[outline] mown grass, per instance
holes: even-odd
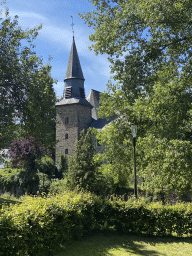
[[[112,233],[99,233],[82,239],[78,241],[71,243],[64,248],[62,252],[54,255],[56,256],[192,256],[192,238],[161,237],[132,235],[123,235]]]

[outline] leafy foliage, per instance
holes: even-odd
[[[36,194],[38,190],[39,186],[39,177],[38,173],[30,173],[25,171],[27,170],[16,168],[4,168],[6,169],[1,169],[0,176],[0,188],[2,192],[8,192],[16,196],[20,196],[26,193],[32,194]]]
[[[0,231],[3,234],[0,239],[2,244],[0,255],[4,255],[9,253],[9,255],[22,254],[29,255],[50,253],[56,248],[60,248],[60,245],[64,244],[72,239],[80,237],[95,228],[97,224],[94,217],[94,208],[98,206],[90,194],[82,193],[77,194],[74,192],[69,192],[66,194],[53,196],[47,198],[35,197],[26,197],[21,205],[16,208],[13,207],[8,210],[2,211],[0,213],[1,224]],[[11,243],[7,243],[8,239]]]
[[[38,175],[37,174],[37,165],[36,160],[41,157],[41,156],[45,151],[46,150],[42,147],[37,145],[36,141],[33,137],[29,137],[29,138],[18,139],[13,141],[9,149],[10,158],[12,159],[12,163],[13,167],[22,167],[25,169],[20,173],[20,177],[22,181],[22,185],[25,190],[29,193],[33,193],[38,189],[39,179]],[[35,185],[38,188],[34,189]]]
[[[8,9],[5,9],[5,17],[0,19],[1,20],[0,29],[0,42],[1,46],[0,53],[0,78],[0,99],[1,103],[0,110],[0,148],[4,147],[17,136],[33,136],[40,143],[51,151],[53,151],[55,135],[55,110],[54,106],[56,99],[53,87],[54,82],[50,75],[51,67],[49,64],[43,65],[42,61],[34,52],[33,47],[34,49],[33,41],[36,37],[41,26],[41,25],[32,29],[23,30],[18,25],[18,16],[11,20]]]
[[[0,227],[1,237],[0,235],[1,248],[0,255],[17,255],[39,255],[51,254],[55,248],[59,248],[75,238],[78,238],[97,229],[112,227],[120,233],[142,233],[150,235],[157,235],[176,234],[180,236],[192,234],[192,204],[163,205],[158,203],[154,203],[146,204],[146,202],[132,199],[126,202],[113,198],[113,200],[103,200],[90,194],[83,192],[78,193],[74,192],[67,192],[62,195],[50,196],[46,198],[40,197],[25,197],[20,205],[15,205],[11,207],[0,210],[0,219],[1,223]]]
[[[9,153],[11,160],[12,158],[12,163],[13,167],[16,166],[21,166],[26,168],[27,169],[35,170],[36,168],[35,164],[35,160],[39,158],[44,152],[45,154],[45,150],[43,147],[39,146],[38,147],[36,140],[32,137],[27,138],[17,139],[12,142],[9,148]]]
[[[54,177],[53,176],[55,175],[55,168],[56,170],[55,166],[54,161],[50,156],[46,155],[45,155],[40,158],[40,159],[36,161],[37,163],[37,167],[39,171],[47,175],[48,175],[49,180],[50,179]]]
[[[92,138],[91,131],[89,130],[85,133],[84,129],[81,133],[81,136],[79,141],[77,141],[76,145],[75,154],[73,158],[69,158],[68,177],[69,182],[73,188],[74,187],[78,185],[81,188],[86,188],[90,191],[93,191],[94,189],[96,178],[96,163],[94,162],[94,158],[95,148],[93,144]]]
[[[68,182],[66,178],[64,179],[56,179],[52,181],[49,188],[49,192],[52,194],[61,194],[68,190],[68,186],[67,182]]]
[[[89,37],[93,44],[91,48],[98,54],[108,54],[111,65],[111,69],[115,83],[110,82],[107,86],[107,90],[101,97],[101,105],[99,112],[100,117],[105,118],[116,117],[108,132],[102,131],[101,142],[105,143],[104,135],[108,138],[114,136],[114,140],[109,139],[105,154],[106,155],[115,157],[115,153],[120,156],[115,158],[118,165],[124,162],[124,166],[129,166],[129,157],[123,157],[122,150],[124,145],[128,145],[123,156],[129,155],[131,149],[130,122],[138,125],[139,146],[141,150],[138,152],[140,160],[137,165],[141,177],[149,177],[144,179],[145,187],[150,187],[153,182],[153,189],[160,189],[162,181],[166,188],[171,187],[180,193],[191,189],[186,174],[192,167],[188,157],[192,141],[191,110],[192,93],[191,86],[192,75],[191,70],[192,59],[191,50],[191,18],[192,4],[190,0],[183,1],[177,0],[154,0],[123,1],[119,0],[90,0],[96,8],[91,12],[80,15],[88,25],[94,27],[94,33]],[[167,178],[163,180],[163,177],[171,177],[174,168],[175,179]],[[159,152],[158,143],[163,147],[164,151]],[[161,173],[162,180],[157,182],[160,177],[157,173]],[[120,139],[115,136],[116,131],[120,135]],[[150,178],[152,169],[154,182]],[[154,154],[150,154],[148,146],[150,144],[150,151]],[[116,143],[117,151],[113,148]],[[166,152],[170,155],[170,162]]]
[[[132,161],[133,157],[132,150],[132,142],[130,139],[130,133],[131,132],[127,133],[127,127],[122,125],[123,126],[117,126],[115,122],[112,122],[101,131],[96,129],[94,132],[97,138],[105,147],[104,153],[96,154],[95,161],[99,161],[103,163],[99,168],[103,175],[106,176],[111,177],[113,180],[114,187],[125,187],[129,184],[129,180],[132,173],[133,167]]]
[[[59,177],[57,178],[65,178],[67,174],[68,166],[67,160],[66,156],[61,153],[62,152],[57,153],[59,154],[59,162],[57,168],[58,172],[57,176]]]
[[[0,176],[0,187],[3,192],[10,192],[13,187],[13,190],[16,190],[16,187],[20,187],[22,182],[20,178],[20,175],[23,170],[24,169],[20,169],[14,168],[15,169],[9,168],[4,168],[6,169],[1,169]]]
[[[163,139],[158,139],[153,136],[149,136],[139,140],[138,144],[139,152],[139,156],[138,160],[141,167],[139,175],[143,178],[144,183],[143,183],[145,191],[156,193],[160,191],[164,191],[169,194],[171,191],[175,191],[180,198],[183,194],[188,193],[191,189],[192,180],[191,179],[192,175],[191,173],[192,169],[191,160],[192,146],[189,141],[169,140],[165,138]]]

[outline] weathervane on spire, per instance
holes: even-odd
[[[72,25],[71,23],[73,35],[74,38],[74,26],[75,24],[73,22],[73,16],[71,16],[72,20]]]

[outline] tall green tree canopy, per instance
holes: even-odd
[[[90,12],[81,16],[89,26],[93,26],[95,32],[90,36],[90,40],[95,43],[92,46],[96,53],[107,53],[111,62],[111,69],[114,74],[113,78],[119,82],[124,93],[130,102],[134,103],[136,98],[142,95],[149,95],[155,83],[159,79],[158,72],[169,69],[170,72],[164,77],[164,81],[170,79],[170,75],[184,79],[186,84],[186,88],[191,88],[191,56],[192,20],[191,16],[192,8],[192,2],[189,0],[90,0],[96,8],[91,14]]]
[[[53,87],[54,82],[50,74],[51,68],[50,64],[44,65],[41,59],[35,54],[33,42],[37,35],[41,25],[32,29],[23,30],[18,24],[18,16],[15,16],[13,20],[10,18],[8,9],[4,7],[4,11],[2,10],[0,21],[0,82],[0,148],[6,147],[7,143],[12,141],[15,136],[29,136],[35,137],[36,141],[47,148],[52,149],[54,145],[55,123],[55,109],[54,107],[56,99]]]
[[[110,82],[107,86],[107,90],[101,97],[100,117],[110,117],[116,115],[116,119],[113,125],[117,131],[123,128],[127,130],[123,143],[131,139],[131,134],[129,124],[136,123],[139,127],[138,131],[139,143],[138,153],[140,158],[138,162],[138,166],[141,176],[149,186],[149,181],[153,175],[157,178],[154,184],[163,184],[164,188],[171,187],[177,190],[181,187],[183,191],[187,191],[187,176],[192,168],[192,162],[188,156],[191,152],[192,132],[192,118],[191,114],[192,104],[192,88],[191,84],[192,78],[192,2],[189,0],[90,0],[96,8],[92,12],[81,14],[81,16],[88,25],[93,27],[94,33],[89,37],[93,43],[91,47],[97,54],[108,54],[111,65],[111,70],[115,83]],[[177,169],[180,174],[179,178],[170,180],[171,174]],[[187,144],[188,153],[181,154],[178,150],[184,150]],[[160,169],[165,175],[156,176]],[[169,179],[163,179],[169,173]],[[157,144],[164,145],[158,149]],[[108,145],[107,150],[113,148]],[[161,149],[168,148],[167,152]],[[174,184],[169,186],[172,181]],[[174,154],[170,153],[174,150]],[[154,158],[156,162],[154,165]]]

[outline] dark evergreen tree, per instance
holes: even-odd
[[[59,153],[59,162],[57,168],[56,177],[60,179],[63,178],[65,178],[67,173],[68,165],[66,156],[64,155],[60,152]]]
[[[75,152],[75,154],[73,158],[69,159],[69,168],[68,175],[69,183],[73,186],[78,186],[82,188],[86,189],[90,191],[94,191],[95,187],[96,175],[96,165],[94,161],[94,158],[95,148],[93,143],[91,131],[89,129],[87,133],[86,134],[84,130],[81,132],[81,136],[79,141],[77,141]]]

